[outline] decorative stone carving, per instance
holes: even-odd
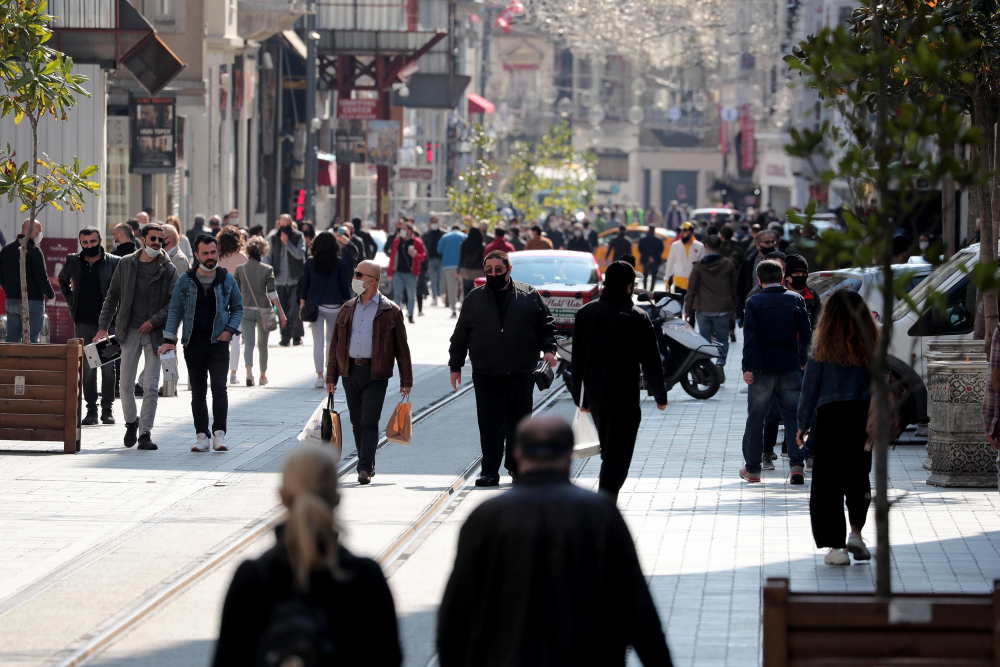
[[[949,487],[997,487],[996,450],[987,442],[982,416],[982,409],[987,371],[987,362],[983,341],[955,339],[929,340],[928,367],[928,412],[930,419],[927,448],[931,473],[926,483],[931,485]]]

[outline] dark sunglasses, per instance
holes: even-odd
[[[367,275],[360,272],[355,272],[353,277],[356,279],[374,278],[374,276]]]
[[[164,237],[162,237],[148,236],[146,240],[150,243],[163,243],[164,239]]]

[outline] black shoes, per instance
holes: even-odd
[[[136,382],[134,389],[134,395],[136,396],[140,396],[140,397],[144,395],[144,389],[141,384],[137,383]]]
[[[511,477],[512,481],[516,481],[518,477],[518,474],[516,470],[507,469],[507,474]]]
[[[286,340],[283,340],[279,341],[279,346],[284,347],[288,347],[290,344],[290,342]]]
[[[115,424],[116,422],[111,408],[102,408],[101,415],[100,419],[103,424]]]
[[[415,324],[413,317],[409,317],[408,320],[409,323],[411,324]]]
[[[475,486],[480,487],[492,487],[499,486],[499,475],[492,475],[482,474],[475,480]]]
[[[137,450],[157,450],[158,446],[151,441],[151,435],[148,431],[139,436]]]
[[[293,339],[292,344],[294,346],[298,346],[302,345],[302,340],[300,339]]]
[[[364,471],[360,471],[358,475],[358,485],[368,485],[371,481],[371,476],[368,472]]]
[[[97,425],[98,421],[98,416],[96,408],[88,409],[88,410],[86,415],[81,422],[81,424],[86,426]]]
[[[137,418],[134,422],[130,423],[126,421],[126,433],[124,437],[124,447],[131,447],[137,443],[137,433],[139,425],[139,421]]]

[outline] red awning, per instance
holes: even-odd
[[[468,113],[473,114],[477,113],[482,114],[493,114],[495,111],[495,105],[479,95],[469,92],[471,93],[467,93],[468,103]]]

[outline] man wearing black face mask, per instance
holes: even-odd
[[[111,280],[120,258],[106,253],[102,245],[100,232],[96,227],[88,226],[79,231],[80,253],[69,255],[58,278],[61,291],[67,303],[74,322],[74,337],[90,342],[98,331],[101,311]],[[101,367],[101,421],[106,424],[115,424],[112,408],[115,396],[115,364],[110,363]],[[83,383],[84,396],[87,404],[87,415],[82,421],[82,425],[94,425],[98,424],[97,407],[97,369],[85,365]]]
[[[472,290],[465,298],[451,341],[450,352],[451,385],[457,391],[467,353],[471,361],[482,452],[482,473],[476,480],[476,486],[498,486],[501,459],[511,477],[516,477],[517,471],[513,452],[515,427],[532,410],[533,373],[543,352],[545,361],[554,367],[556,350],[554,321],[540,294],[531,286],[510,278],[510,259],[504,251],[491,251],[485,258],[486,285]]]
[[[810,290],[807,286],[807,282],[809,271],[809,264],[805,257],[795,254],[788,254],[785,259],[785,287],[799,294],[805,299],[807,311],[809,315],[811,326],[815,329],[821,309],[821,303],[820,296]]]

